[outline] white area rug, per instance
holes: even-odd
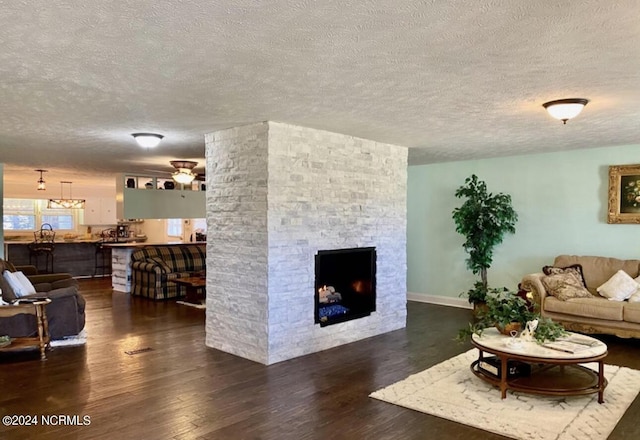
[[[85,345],[87,340],[87,334],[84,328],[79,334],[72,336],[65,337],[59,340],[51,340],[50,343],[51,347],[76,346]]]
[[[508,391],[506,400],[501,399],[499,390],[478,378],[471,372],[469,366],[478,356],[477,350],[473,349],[371,394],[370,397],[440,417],[516,439],[529,440],[563,440],[606,439],[640,391],[640,371],[605,364],[605,375],[609,382],[604,394],[605,404],[597,404],[597,394],[584,396],[564,397],[538,396]]]
[[[176,301],[177,304],[185,305],[186,306],[193,307],[199,309],[206,309],[206,304],[200,303],[201,304],[192,303],[184,301]]]

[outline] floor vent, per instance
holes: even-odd
[[[143,353],[148,352],[153,350],[152,348],[148,347],[144,348],[142,348],[134,350],[125,351],[126,354],[129,355],[134,355]]]

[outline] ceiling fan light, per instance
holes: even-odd
[[[178,183],[184,184],[188,184],[192,182],[198,175],[191,171],[197,166],[198,162],[187,160],[174,160],[169,162],[177,171],[172,174],[172,179]]]
[[[543,104],[543,106],[551,116],[562,121],[565,125],[568,120],[573,118],[580,114],[583,109],[589,101],[587,99],[579,98],[571,98],[569,99],[564,99],[547,102]]]
[[[133,133],[132,135],[138,144],[140,146],[144,148],[153,148],[157,147],[164,136],[159,134],[151,133]]]
[[[178,183],[184,184],[188,184],[192,182],[195,178],[196,174],[192,173],[189,169],[187,169],[182,168],[172,174],[172,178]]]

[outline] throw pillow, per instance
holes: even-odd
[[[582,282],[574,272],[568,272],[564,273],[558,273],[543,277],[542,278],[542,282],[549,294],[563,301],[564,301],[574,298],[589,298],[594,296],[585,288]]]
[[[579,264],[574,264],[566,267],[546,266],[543,267],[542,270],[545,275],[550,275],[566,273],[570,272],[576,274],[581,281],[584,287],[588,287],[585,280],[582,266]]]
[[[27,277],[20,271],[18,271],[13,273],[13,274],[18,280],[22,287],[22,291],[23,295],[21,296],[27,295],[31,295],[36,293],[36,289]]]
[[[2,291],[2,299],[6,302],[14,302],[17,298],[13,289],[9,283],[8,283],[7,279],[4,274],[7,273],[11,273],[6,269],[0,277],[0,288]]]
[[[6,281],[10,286],[14,293],[17,299],[25,295],[24,289],[20,281],[17,276],[13,273],[8,271],[4,271],[3,276]]]
[[[618,270],[610,279],[596,289],[600,295],[611,300],[618,301],[623,301],[633,295],[640,286],[632,277],[622,270]]]
[[[628,298],[628,302],[632,303],[633,302],[640,302],[640,288],[639,288]],[[640,275],[633,280],[636,281],[639,285],[640,283]]]

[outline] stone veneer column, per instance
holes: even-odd
[[[332,133],[279,123],[265,122],[211,133],[206,136],[208,244],[207,253],[207,300],[206,345],[266,364],[277,362],[401,328],[406,325],[406,210],[407,148]],[[375,246],[377,250],[377,310],[371,316],[321,328],[314,320],[314,256],[318,250],[360,247]]]

